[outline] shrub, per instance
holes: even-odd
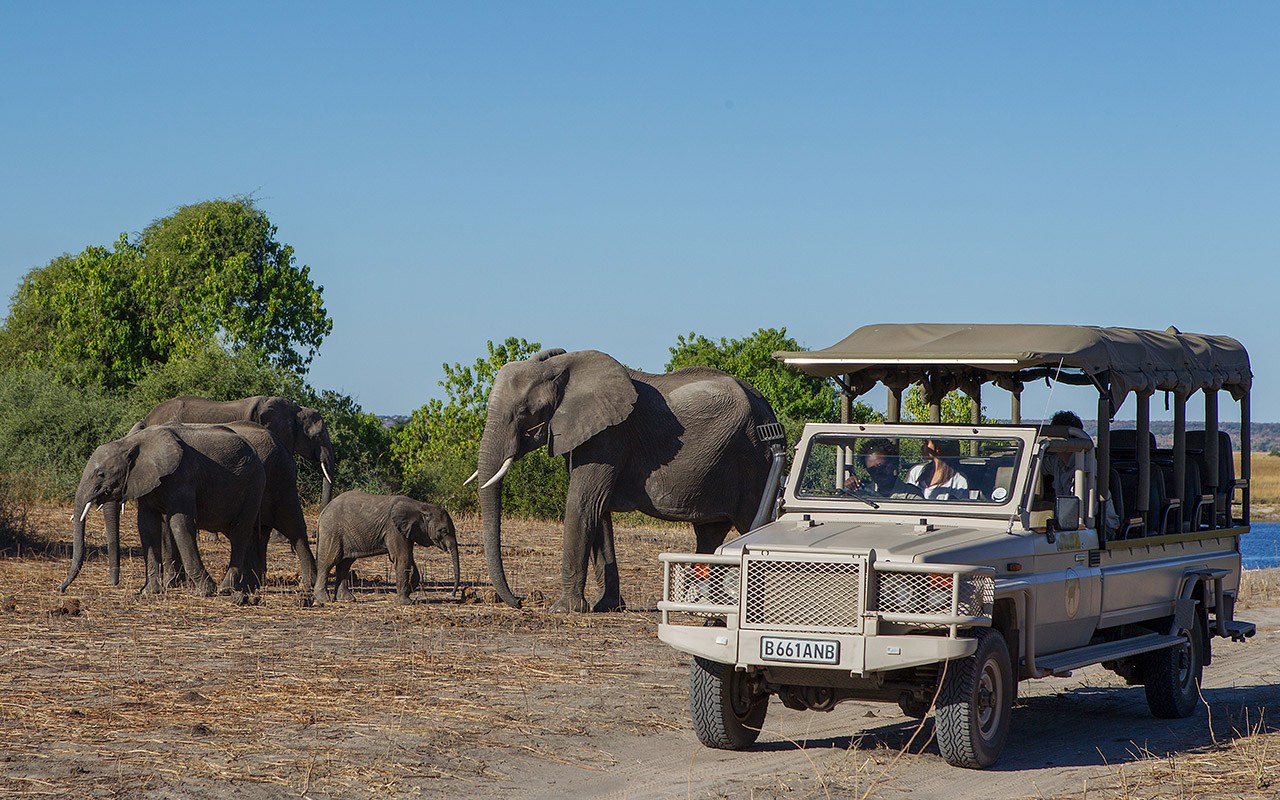
[[[72,495],[88,458],[98,445],[124,435],[132,424],[125,400],[97,386],[78,386],[62,370],[18,369],[0,372],[0,473],[22,473],[31,484],[30,490],[51,498]]]

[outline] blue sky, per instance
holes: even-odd
[[[28,269],[134,231],[186,203],[252,193],[320,285],[335,325],[308,377],[314,386],[348,392],[374,413],[407,413],[440,393],[441,363],[474,361],[491,341],[514,335],[568,349],[601,349],[638,368],[660,371],[679,333],[741,337],[761,327],[784,327],[806,347],[823,348],[861,324],[903,321],[1005,321],[1164,327],[1235,336],[1250,349],[1255,374],[1254,419],[1280,420],[1275,321],[1280,312],[1280,47],[1280,5],[1142,3],[807,3],[250,3],[0,4],[0,286],[10,293]]]

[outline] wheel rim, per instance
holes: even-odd
[[[976,694],[976,714],[979,731],[984,740],[991,740],[997,730],[1002,702],[1003,687],[998,664],[990,660],[984,663]]]
[[[1185,689],[1189,689],[1192,682],[1193,674],[1193,670],[1191,652],[1191,643],[1188,641],[1177,648],[1176,659],[1176,670],[1178,685]]]

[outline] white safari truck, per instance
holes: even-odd
[[[921,718],[933,710],[938,748],[950,764],[978,769],[995,763],[1005,743],[1018,682],[1099,664],[1142,686],[1154,716],[1189,717],[1199,705],[1198,684],[1215,639],[1245,640],[1255,627],[1233,617],[1241,569],[1239,538],[1249,531],[1249,361],[1244,347],[1229,337],[1084,326],[911,324],[866,326],[825,351],[776,353],[775,358],[842,386],[846,421],[850,400],[880,384],[888,388],[887,424],[808,423],[798,443],[785,489],[765,495],[775,518],[708,554],[665,554],[659,637],[692,656],[689,706],[696,736],[709,747],[740,750],[755,743],[772,695],[789,709],[824,711],[847,699],[896,701],[905,714]],[[1072,419],[1053,426],[1021,424],[1022,386],[1041,380],[1096,387],[1097,442]],[[1158,447],[1149,425],[1149,398],[1162,393],[1175,414],[1172,447]],[[1010,424],[983,423],[978,410],[988,383],[1010,394]],[[940,424],[942,398],[956,388],[971,396],[974,413],[969,424]],[[1238,404],[1241,477],[1234,475],[1233,438],[1218,423],[1222,394]],[[933,423],[900,423],[902,391],[918,384]],[[1137,427],[1112,428],[1111,419],[1133,395]],[[1187,403],[1203,403],[1204,429],[1187,429]]]

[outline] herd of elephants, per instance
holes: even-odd
[[[73,553],[64,592],[85,563],[85,520],[95,504],[104,509],[111,585],[119,583],[119,531],[122,503],[133,501],[147,570],[142,593],[157,593],[189,582],[197,595],[230,594],[236,602],[250,602],[264,581],[268,538],[274,530],[290,543],[297,558],[303,602],[329,601],[329,574],[334,571],[334,599],[351,599],[350,568],[354,559],[386,553],[394,564],[398,602],[407,603],[420,578],[413,556],[413,544],[438,547],[452,556],[455,594],[459,585],[458,542],[448,510],[402,495],[373,495],[353,490],[331,497],[337,466],[328,430],[320,413],[281,397],[258,396],[226,402],[185,395],[160,403],[125,436],[97,447],[87,462],[75,496]],[[663,375],[630,370],[604,352],[549,349],[500,368],[492,386],[477,466],[486,565],[495,591],[507,604],[521,605],[507,581],[501,550],[501,495],[504,476],[514,460],[541,447],[564,459],[569,473],[560,592],[550,609],[565,611],[622,609],[611,512],[639,511],[659,519],[692,523],[698,553],[713,552],[733,528],[746,532],[756,517],[778,449],[765,432],[779,428],[771,406],[754,387],[719,370],[693,366]],[[295,455],[316,463],[324,476],[314,555],[299,498]],[[215,584],[201,560],[196,531],[223,533],[231,544],[230,562],[220,584]],[[590,603],[585,596],[588,567],[593,571],[598,594]]]

